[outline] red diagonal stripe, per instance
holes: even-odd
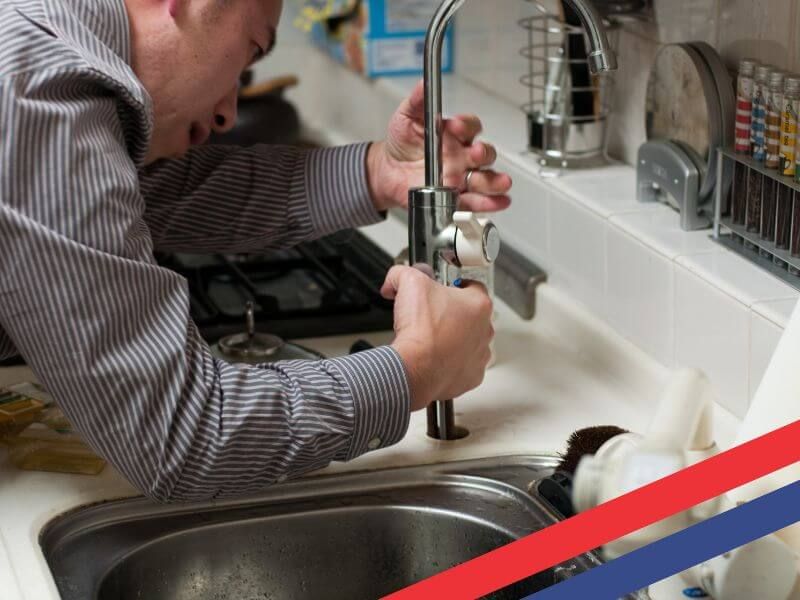
[[[605,504],[465,563],[389,596],[386,600],[439,600],[445,598],[452,600],[479,598],[659,521],[790,465],[800,461],[800,421],[780,429],[613,500]]]

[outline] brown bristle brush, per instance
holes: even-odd
[[[561,461],[552,475],[540,481],[537,487],[539,494],[546,500],[562,515],[567,518],[575,515],[571,497],[572,491],[572,479],[578,467],[579,462],[584,456],[596,454],[601,447],[609,440],[628,431],[615,426],[598,426],[579,430],[573,433],[568,440],[566,453],[560,455]]]
[[[579,463],[583,456],[596,454],[601,447],[609,440],[628,431],[615,426],[598,426],[579,430],[573,433],[568,440],[566,453],[560,455],[561,461],[557,467],[557,471],[562,471],[574,476]]]

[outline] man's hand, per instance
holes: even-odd
[[[395,326],[396,338],[393,345],[402,358],[409,373],[413,411],[424,409],[433,401],[452,399],[477,387],[482,383],[491,354],[489,345],[494,335],[492,324],[492,303],[484,287],[480,283],[469,282],[464,289],[443,287],[417,269],[406,267],[394,267],[389,273],[382,289],[383,297],[395,300]]]
[[[367,159],[367,166],[370,192],[378,210],[407,206],[408,189],[424,185],[424,88],[421,82],[409,98],[402,103],[390,122],[386,141],[372,144]],[[480,119],[473,115],[461,115],[444,121],[443,138],[443,164],[444,186],[455,188],[462,192],[460,209],[481,212],[491,212],[506,209],[510,203],[508,195],[512,182],[508,174],[501,174],[489,169],[497,159],[496,151],[492,145],[474,141],[483,129]],[[470,178],[469,190],[465,190],[466,176],[469,170],[477,170]]]

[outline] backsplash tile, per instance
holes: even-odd
[[[639,203],[636,198],[636,181],[635,172],[625,165],[614,165],[598,170],[588,170],[581,172],[579,176],[574,173],[567,172],[560,177],[552,180],[553,186],[561,190],[603,218],[608,218],[615,215],[630,213],[647,212],[656,209],[659,205]]]
[[[674,365],[674,282],[673,263],[648,250],[638,241],[614,225],[607,229],[607,320],[616,330],[665,366]]]
[[[551,281],[557,286],[571,293],[575,299],[587,306],[598,316],[605,317],[606,311],[605,289],[606,273],[605,239],[607,222],[599,217],[586,210],[564,194],[554,191],[550,200],[550,220],[549,224]]]
[[[708,231],[698,231],[688,232],[681,230],[679,213],[666,205],[653,203],[651,211],[618,215],[611,218],[613,224],[637,237],[646,245],[671,260],[683,256],[719,252],[719,246],[710,239]]]
[[[759,302],[753,305],[752,310],[756,313],[775,324],[783,328],[787,326],[798,302],[798,296],[796,293],[795,296],[789,299]]]
[[[746,306],[719,290],[709,282],[685,268],[675,265],[675,349],[675,361],[677,366],[700,368],[709,376],[723,406],[739,418],[743,418],[749,406],[749,370],[750,348],[749,342],[750,312]]]
[[[658,25],[658,39],[663,43],[677,43],[689,40],[705,41],[713,46],[717,46],[719,26],[719,13],[720,1],[725,4],[726,0],[654,0],[653,4],[656,21]]]
[[[626,28],[619,34],[619,69],[614,75],[613,111],[609,129],[608,150],[610,155],[620,159],[629,164],[636,164],[638,148],[646,139],[644,108],[650,67],[654,61],[659,46],[656,40],[656,32],[653,24],[641,24],[632,29]]]
[[[752,399],[760,384],[783,333],[783,329],[755,313],[751,313],[750,360],[749,391],[749,398]]]
[[[726,249],[721,248],[713,253],[680,257],[677,263],[698,274],[747,307],[751,307],[758,302],[796,297],[796,291],[769,273],[756,266],[740,256]]]
[[[511,193],[513,205],[510,210],[492,215],[492,219],[502,232],[502,239],[546,269],[550,263],[550,229],[548,225],[550,217],[550,199],[551,191],[547,185],[540,180],[532,178],[510,162],[500,156],[497,162],[497,169],[508,173],[515,182]]]
[[[800,29],[800,8],[796,8],[795,24],[793,28],[794,42],[794,50],[793,54],[794,58],[791,68],[794,72],[800,72],[800,32],[797,31]]]
[[[797,0],[722,0],[720,10],[720,39],[719,48],[724,58],[731,68],[735,67],[741,59],[749,56],[784,69],[792,68],[797,14]]]

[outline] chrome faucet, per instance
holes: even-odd
[[[442,47],[446,28],[465,0],[444,0],[435,14],[428,29],[425,46],[424,71],[425,99],[425,186],[409,190],[409,258],[412,265],[428,265],[435,279],[445,285],[451,284],[448,266],[460,267],[489,267],[500,253],[500,241],[498,229],[487,219],[480,219],[471,213],[457,211],[459,190],[443,186],[442,143]],[[607,39],[601,17],[589,0],[563,0],[576,11],[587,33],[591,50],[588,56],[589,70],[595,74],[617,69],[616,57]],[[468,433],[455,425],[453,400],[434,402],[428,409],[428,435],[439,440],[454,440],[464,437]]]

